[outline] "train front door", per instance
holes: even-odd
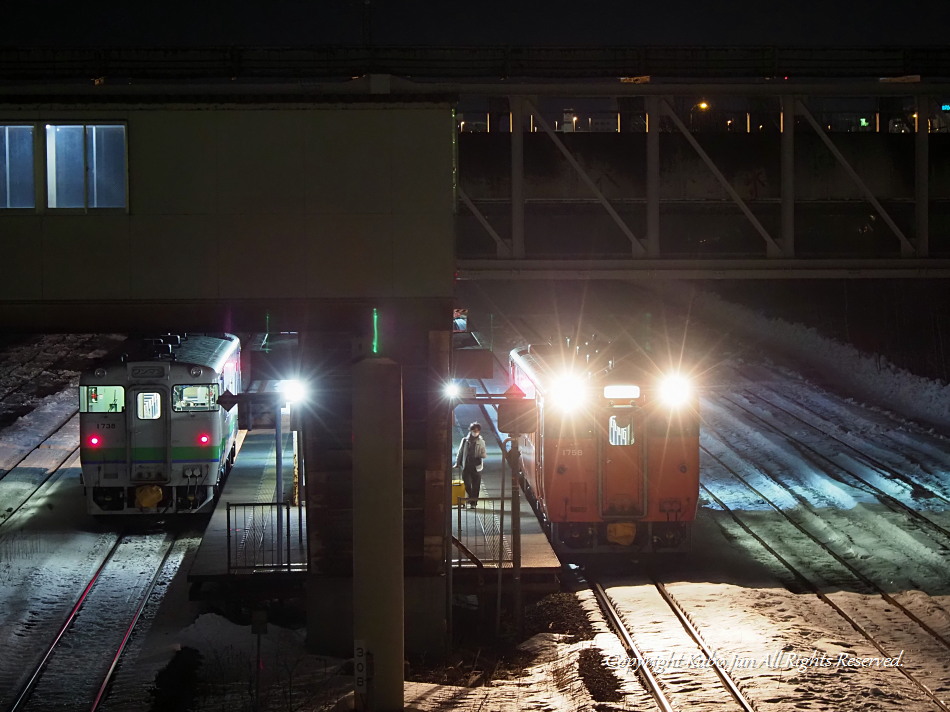
[[[168,398],[161,388],[151,386],[146,386],[132,390],[132,418],[130,418],[129,449],[130,479],[132,484],[161,484],[168,481]]]
[[[605,520],[630,519],[642,517],[645,512],[645,492],[643,478],[641,435],[639,425],[639,409],[632,407],[610,409],[605,417],[603,445],[601,495],[601,514]]]

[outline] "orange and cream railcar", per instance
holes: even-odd
[[[658,373],[654,366],[639,367],[632,349],[624,354],[599,353],[593,360],[572,350],[544,344],[517,348],[510,353],[510,379],[538,404],[538,431],[521,437],[522,465],[525,489],[558,551],[569,553],[686,551],[690,545],[691,526],[697,511],[699,480],[699,427],[698,398],[688,379],[678,373]]]

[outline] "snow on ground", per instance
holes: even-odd
[[[950,429],[950,385],[916,376],[894,365],[881,355],[862,353],[852,346],[821,336],[815,329],[763,315],[744,306],[727,302],[712,293],[704,293],[692,300],[690,306],[694,314],[728,324],[730,328],[754,340],[763,342],[767,348],[781,350],[798,362],[817,369],[837,383],[840,387],[871,404],[881,405],[908,418]]]
[[[681,576],[670,585],[671,592],[694,612],[706,639],[733,665],[742,685],[762,710],[825,709],[924,709],[928,704],[894,668],[850,666],[842,660],[869,660],[882,655],[815,597],[798,592],[769,555],[723,523],[725,514],[706,502],[695,534],[699,554],[684,561]],[[895,448],[921,447],[917,467],[934,482],[948,487],[942,438],[912,423],[911,419],[950,429],[950,386],[911,375],[884,360],[822,337],[812,329],[763,316],[708,294],[693,300],[693,316],[724,324],[825,374],[857,400],[888,406],[871,414],[854,401],[844,402],[817,396],[804,378],[785,368],[786,382],[797,381],[815,409],[839,423],[864,415],[866,432],[878,434]],[[549,635],[532,638],[523,645],[535,658],[518,680],[497,680],[477,689],[406,683],[406,707],[422,710],[513,710],[649,709],[653,705],[635,678],[614,636],[601,628],[591,642]],[[147,691],[162,658],[171,659],[175,651],[196,650],[202,656],[202,672],[207,675],[200,709],[245,709],[253,698],[257,676],[257,638],[249,629],[208,613],[181,625],[157,625],[159,632],[141,647],[149,678],[137,681]],[[344,662],[307,654],[301,632],[272,625],[261,639],[261,689],[271,709],[319,710],[346,695],[347,678],[336,675]],[[58,608],[52,597],[23,591],[25,562],[50,582],[67,580],[69,563],[62,554],[76,545],[61,536],[69,529],[83,530],[81,504],[72,503],[70,516],[39,520],[47,523],[6,539],[7,555],[0,583],[0,610],[17,610],[35,620]],[[578,656],[589,646],[600,650],[622,681],[623,702],[595,702],[578,674]],[[37,433],[73,396],[50,396],[41,408],[0,431],[0,451],[24,447],[24,433]],[[900,589],[895,595],[914,604],[931,624],[950,635],[947,592]],[[847,582],[841,582],[835,598],[854,611],[865,609],[877,625],[887,625],[889,614],[881,602]],[[663,675],[688,688],[688,662],[677,665],[672,643],[660,636],[653,639],[654,654],[667,657]],[[645,583],[630,579],[616,582],[616,596],[641,601],[635,608],[647,633],[652,607],[644,603]],[[828,506],[866,506],[865,497],[839,492]],[[938,680],[950,679],[946,658],[929,662]],[[745,514],[768,511],[765,504],[748,495]],[[82,534],[90,541],[81,548],[89,552],[104,545],[99,535]],[[185,611],[181,596],[171,596],[180,619]],[[903,634],[886,631],[899,652]],[[596,619],[595,605],[581,594],[583,604]],[[935,691],[946,699],[949,686],[944,682]],[[77,488],[62,482],[72,498]],[[904,569],[899,573],[911,580],[914,572]],[[43,528],[55,528],[55,537],[42,532]],[[901,567],[895,553],[888,564]],[[758,451],[766,445],[749,443],[748,447]],[[753,357],[747,352],[734,365]],[[823,665],[822,657],[839,662]],[[855,550],[856,560],[868,556]],[[134,675],[134,665],[123,673]]]

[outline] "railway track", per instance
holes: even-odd
[[[661,711],[667,712],[692,706],[705,709],[714,704],[716,709],[731,708],[752,712],[756,709],[752,702],[743,692],[713,648],[705,641],[684,608],[660,581],[652,579],[653,591],[660,597],[675,621],[679,622],[680,630],[669,631],[663,636],[667,646],[673,645],[672,641],[685,634],[693,647],[684,653],[684,647],[679,646],[679,657],[703,663],[692,665],[691,677],[704,679],[691,681],[685,686],[680,675],[677,684],[665,685],[655,669],[662,658],[648,651],[637,642],[627,623],[620,607],[600,583],[593,583],[592,590],[611,628],[616,632],[628,654],[630,663],[647,692],[651,695]],[[690,701],[687,696],[698,688],[703,698]],[[714,678],[718,678],[720,689],[718,694],[710,687],[715,685]]]
[[[781,435],[798,451],[812,461],[823,464],[823,472],[836,481],[872,495],[893,512],[902,514],[910,518],[920,527],[938,535],[950,545],[950,530],[878,486],[856,471],[857,467],[850,467],[831,457],[808,443],[802,438],[788,436],[788,430],[781,423],[767,417],[729,396],[720,395],[719,400],[757,422],[770,431]],[[864,453],[857,448],[829,434],[777,404],[756,394],[744,392],[743,396],[749,400],[758,400],[779,411],[800,428],[806,428],[833,442],[837,448],[850,450],[853,454],[852,459],[867,468],[877,470],[881,475],[908,486],[908,493],[926,491],[928,499],[939,500],[950,506],[950,501]]]
[[[907,636],[918,641],[921,647],[921,657],[935,659],[950,655],[950,640],[943,634],[854,566],[846,559],[793,517],[740,474],[703,446],[705,453],[760,499],[781,516],[784,521],[811,542],[869,590],[873,592],[890,606],[897,610],[918,630],[927,634],[924,640],[919,634]],[[871,633],[868,628],[823,590],[814,580],[778,550],[782,545],[771,542],[753,527],[706,484],[701,484],[701,490],[725,512],[746,534],[750,536],[786,569],[804,589],[816,595],[823,602],[828,605],[884,657],[894,658],[900,651],[891,649]],[[950,706],[934,691],[933,687],[928,685],[906,666],[894,667],[937,707],[945,712],[950,712]]]
[[[895,481],[907,489],[914,500],[930,499],[950,506],[950,490],[942,480],[932,477],[930,483],[924,483],[919,478],[910,476],[871,452],[882,447],[880,440],[871,440],[869,436],[853,432],[855,424],[851,418],[853,414],[846,412],[839,415],[845,424],[830,421],[827,416],[809,405],[781,392],[764,382],[755,382],[756,393],[743,388],[742,395],[766,404],[771,409],[776,410],[793,421],[819,433],[845,451],[858,463],[871,472],[877,473],[885,481]],[[868,424],[879,439],[882,430],[886,430],[889,437],[894,436],[899,427],[907,436],[899,444],[902,449],[910,449],[914,455],[924,457],[931,453],[938,452],[942,455],[946,450],[946,437],[936,436],[929,430],[915,434],[905,421],[893,422],[880,413],[869,419],[866,411],[861,411],[859,418],[868,420]],[[947,463],[945,459],[935,464],[940,473],[946,470]],[[737,376],[745,381],[754,383],[747,375],[736,370]],[[909,463],[923,471],[922,463],[914,461]],[[768,372],[764,367],[758,367],[761,371]],[[766,397],[763,392],[769,393],[772,397]]]
[[[20,456],[8,470],[0,470],[0,501],[4,505],[0,513],[0,529],[12,519],[41,490],[57,481],[64,471],[78,465],[78,418],[74,410],[72,416],[42,442]]]
[[[44,711],[54,709],[95,711],[104,700],[119,662],[174,548],[175,537],[164,533],[140,535],[120,534],[90,578],[38,661],[24,676],[9,712]]]

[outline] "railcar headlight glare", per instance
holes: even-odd
[[[563,412],[572,412],[583,408],[587,403],[589,395],[587,382],[584,378],[576,374],[565,374],[553,382],[549,395],[552,405]]]
[[[458,383],[454,382],[450,382],[444,385],[443,392],[444,396],[449,399],[454,399],[458,398],[461,394],[461,388]]]
[[[667,376],[660,381],[659,388],[659,394],[661,401],[671,408],[679,407],[687,403],[692,396],[692,387],[690,381],[682,375],[676,374]]]

